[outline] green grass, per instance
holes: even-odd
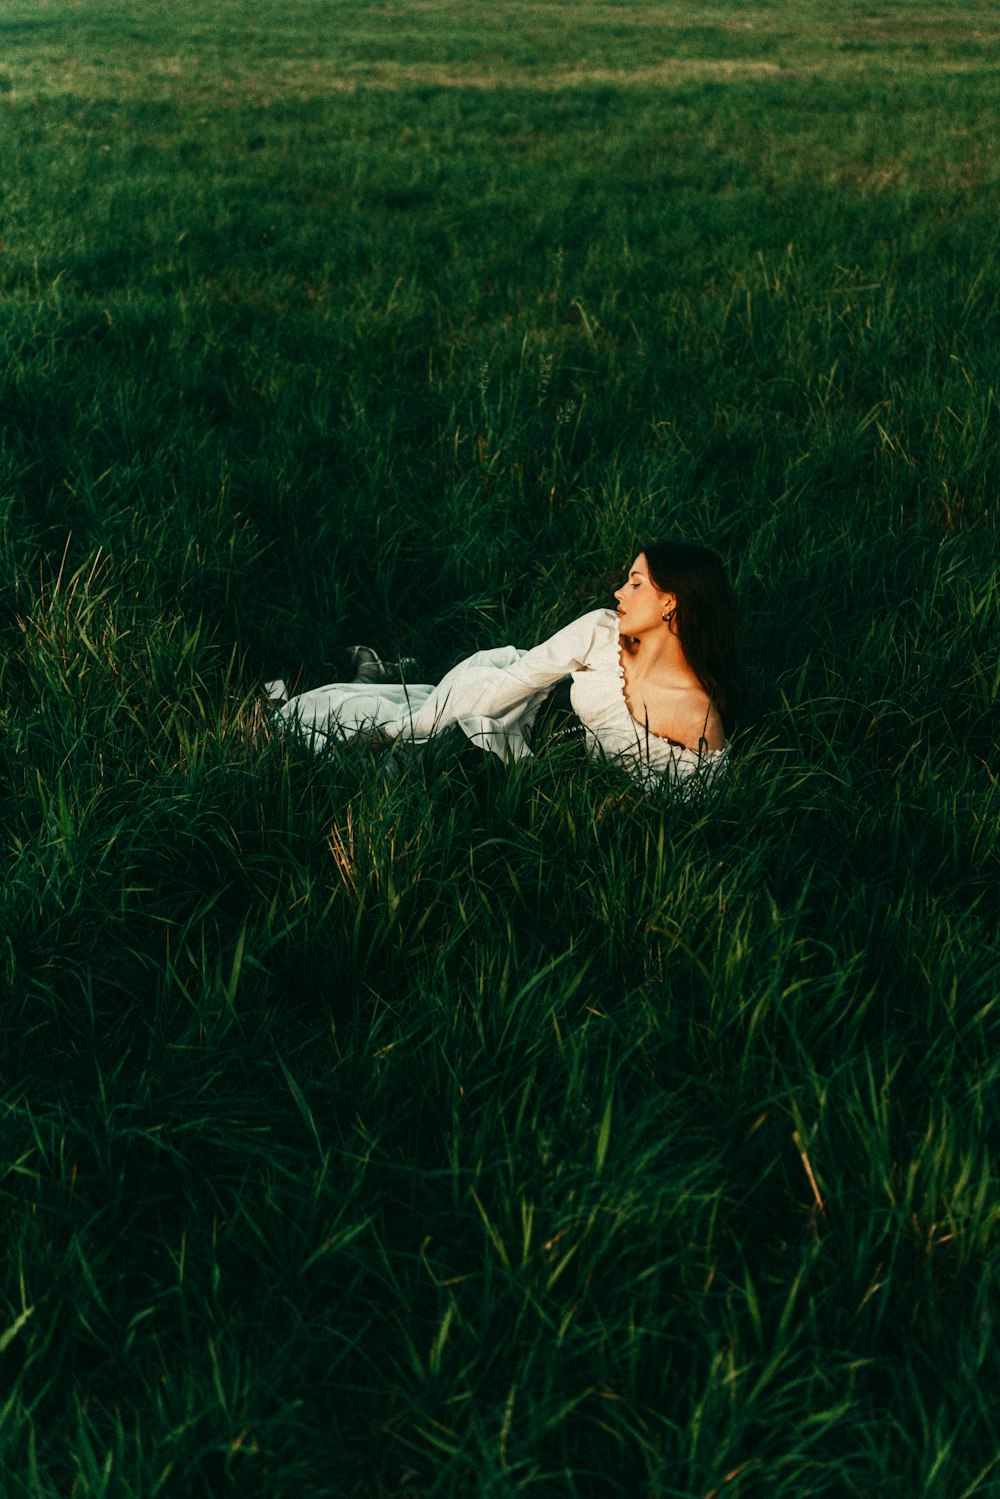
[[[530,1494],[588,1499],[985,1499],[1000,1487],[997,1346],[997,667],[998,21],[982,4],[449,4],[8,2],[0,12],[0,475],[2,795],[0,1166],[0,1488],[15,1499],[247,1496],[403,1499]],[[272,733],[258,693],[265,675],[318,683],[355,640],[416,657],[430,680],[471,648],[533,640],[601,602],[649,535],[709,541],[727,557],[742,605],[750,698],[728,781],[710,806],[681,806],[564,755],[506,770],[445,739],[394,777],[365,744],[315,757]]]

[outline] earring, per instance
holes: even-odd
[[[664,612],[661,617],[663,622],[668,625],[673,621],[676,611],[677,610],[670,610]]]

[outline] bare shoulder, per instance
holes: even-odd
[[[677,735],[687,745],[693,748],[700,748],[703,742],[709,750],[721,750],[727,741],[721,717],[716,706],[700,686],[684,692],[682,701],[677,704],[677,728],[683,731]]]
[[[651,733],[696,751],[704,747],[710,750],[721,750],[726,744],[724,727],[717,709],[700,683],[686,681],[669,683],[631,682],[626,678],[626,703],[633,718],[641,725],[646,725]]]

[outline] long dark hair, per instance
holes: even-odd
[[[707,547],[679,542],[656,542],[641,548],[651,580],[660,591],[673,593],[677,599],[673,624],[688,662],[716,706],[727,728],[731,727],[742,706],[743,688],[737,637],[738,612],[735,598],[719,557]]]

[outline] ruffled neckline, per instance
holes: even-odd
[[[728,743],[717,749],[695,749],[667,736],[654,733],[632,713],[627,694],[627,686],[623,656],[624,647],[621,634],[620,621],[616,611],[614,612],[616,663],[622,703],[631,723],[649,737],[680,751],[697,757],[725,755],[728,749]]]

